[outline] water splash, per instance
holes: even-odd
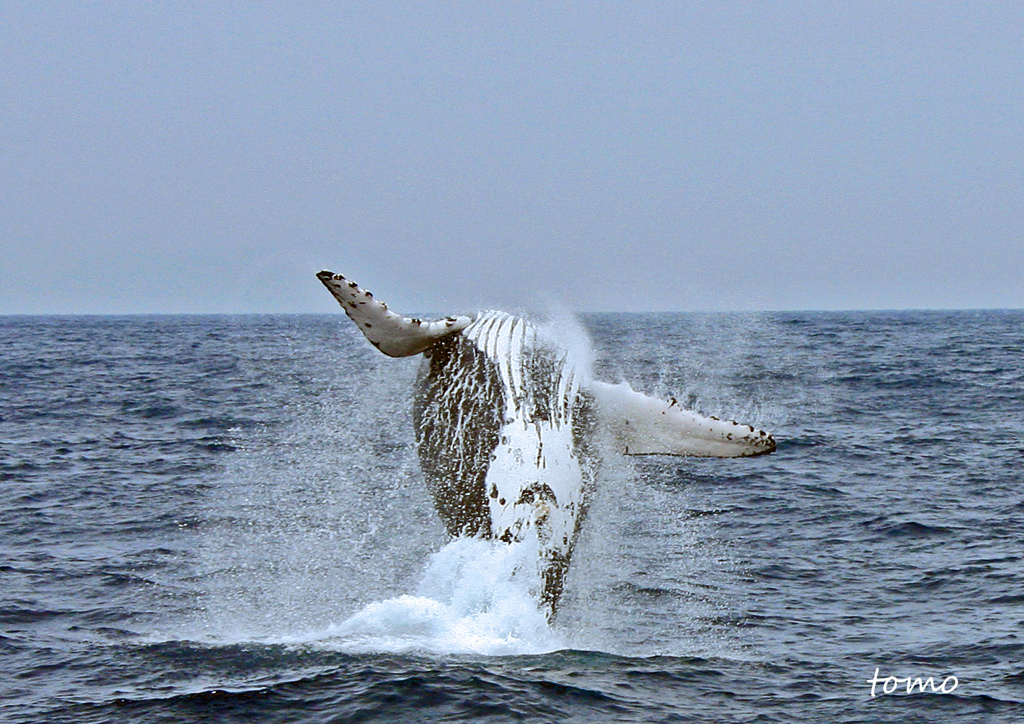
[[[416,595],[404,595],[368,605],[345,621],[328,629],[322,643],[357,652],[396,652],[419,651],[450,654],[468,653],[490,655],[535,654],[564,648],[564,643],[548,625],[544,614],[537,604],[537,590],[540,584],[535,563],[538,553],[536,539],[510,544],[462,537],[453,541],[430,557]]]
[[[719,553],[689,539],[703,538],[710,520],[689,520],[689,504],[678,488],[652,490],[630,463],[609,453],[570,573],[568,592],[553,628],[537,604],[536,541],[510,545],[467,538],[444,544],[444,533],[423,482],[413,443],[410,409],[416,361],[392,360],[356,346],[338,351],[313,396],[295,396],[274,425],[245,434],[209,497],[195,533],[199,542],[194,570],[199,608],[186,633],[178,622],[168,622],[173,636],[222,645],[249,642],[307,646],[355,652],[509,655],[541,653],[566,647],[642,654],[706,650],[693,641],[694,618],[708,618],[706,582],[720,579]],[[541,330],[559,340],[588,378],[593,350],[586,330],[570,315],[558,315]],[[686,625],[667,637],[652,634],[645,615],[655,595],[661,609],[670,601]],[[666,462],[657,479],[674,480],[675,462]],[[661,558],[652,561],[643,553],[657,542]],[[644,582],[638,590],[625,584],[637,580]]]

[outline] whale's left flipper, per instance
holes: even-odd
[[[392,357],[403,357],[421,353],[433,346],[439,340],[465,328],[474,321],[468,316],[452,317],[431,322],[407,318],[388,310],[387,305],[374,299],[371,293],[360,288],[356,283],[330,271],[321,271],[316,276],[333,295],[369,341],[383,353]]]
[[[704,416],[682,408],[673,401],[667,402],[638,393],[625,383],[613,385],[592,380],[589,387],[595,401],[599,420],[611,433],[622,453],[632,455],[657,454],[710,457],[744,457],[768,454],[775,450],[776,444],[772,436],[751,426]]]

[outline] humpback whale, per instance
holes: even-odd
[[[371,344],[389,357],[423,355],[413,402],[413,423],[418,456],[430,495],[448,534],[512,543],[528,540],[538,546],[539,605],[551,621],[562,593],[569,564],[591,496],[599,463],[597,439],[604,433],[620,453],[632,455],[660,454],[717,457],[741,457],[768,454],[776,449],[772,435],[749,426],[702,415],[634,391],[627,383],[610,384],[587,378],[583,364],[547,330],[523,318],[497,311],[425,321],[397,314],[356,283],[328,270],[316,274]]]

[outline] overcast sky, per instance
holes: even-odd
[[[339,308],[313,276],[323,267],[348,275],[400,310],[454,312],[486,307],[529,308],[551,299],[582,311],[1024,307],[1024,3],[1018,2],[492,2],[4,2],[0,11],[0,313],[329,312]]]

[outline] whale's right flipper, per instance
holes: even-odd
[[[768,454],[777,449],[772,435],[751,426],[704,416],[681,408],[675,401],[667,402],[638,393],[625,383],[613,385],[592,380],[589,389],[595,400],[599,419],[606,428],[610,430],[622,453],[629,455],[664,454],[668,455],[714,457],[744,457]]]
[[[473,321],[468,316],[452,317],[432,322],[407,318],[388,310],[387,305],[374,299],[371,293],[360,288],[356,283],[330,271],[321,271],[316,276],[338,301],[352,320],[372,344],[385,354],[394,357],[410,356],[423,352],[431,347],[442,338],[462,330]]]

